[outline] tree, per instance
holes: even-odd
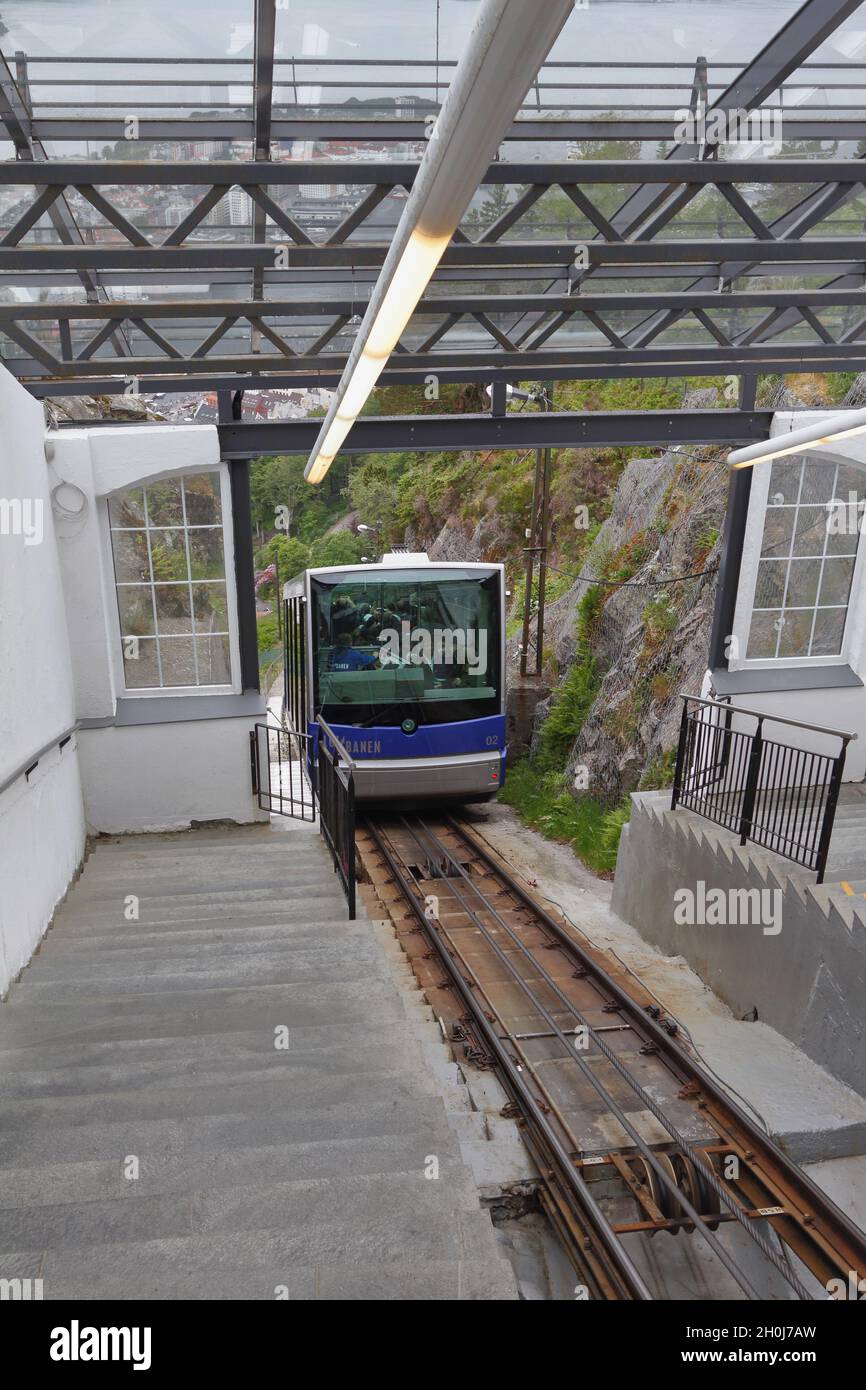
[[[395,522],[397,501],[397,481],[404,463],[403,456],[390,456],[372,455],[365,458],[361,466],[354,471],[349,480],[348,495],[352,506],[365,524],[381,528],[384,537],[389,533]]]
[[[307,493],[313,491],[304,479],[305,460],[298,456],[272,456],[255,460],[251,468],[250,483],[252,515],[254,523],[267,530],[278,529],[289,535],[297,528],[299,506]]]
[[[310,565],[310,553],[309,548],[296,538],[278,534],[271,539],[265,547],[257,552],[254,558],[257,568],[264,568],[277,561],[281,583],[294,577]],[[261,586],[260,593],[264,596],[271,597],[274,589],[273,581]]]
[[[346,565],[358,563],[364,554],[369,552],[371,543],[369,539],[346,530],[322,537],[315,541],[311,547],[311,557],[310,562],[312,567]]]

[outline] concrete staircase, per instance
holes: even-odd
[[[866,787],[862,784],[843,786],[836,812],[824,882],[844,884],[855,895],[862,897],[866,892]],[[866,902],[863,903],[863,915],[866,920]]]
[[[351,924],[327,853],[317,833],[294,823],[279,834],[266,826],[99,840],[38,952],[0,1008],[0,1278],[42,1279],[45,1299],[487,1299],[516,1297],[514,1278],[463,1162],[450,1111],[464,1108],[439,1028],[407,968],[366,918]]]

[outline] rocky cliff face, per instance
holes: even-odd
[[[659,785],[669,780],[678,736],[681,692],[699,692],[706,669],[728,485],[725,450],[689,446],[668,449],[661,457],[631,460],[622,472],[611,493],[609,513],[580,564],[581,576],[547,606],[544,643],[545,678],[532,697],[538,699],[532,724],[531,752],[536,752],[547,714],[577,656],[580,600],[598,583],[602,594],[586,637],[598,691],[573,745],[566,768],[569,784],[609,806],[640,785]],[[492,558],[491,539],[500,538],[495,517],[486,515],[471,529],[451,520],[440,530],[430,550],[431,558],[461,560]],[[763,404],[772,409],[830,404],[822,378],[806,377],[775,388]],[[522,710],[528,695],[517,680],[519,632],[508,640],[508,671]],[[711,408],[719,404],[714,388],[691,393],[684,401],[685,408]],[[866,404],[866,376],[859,377],[845,398],[846,405]],[[551,556],[563,549],[557,527],[572,525],[569,515],[553,518]],[[517,547],[506,557],[494,546],[498,558],[508,558],[515,573],[521,561]]]
[[[46,420],[50,428],[62,423],[74,422],[84,424],[94,420],[136,421],[141,423],[158,422],[164,418],[152,406],[150,402],[139,396],[118,394],[93,396],[48,396],[44,402]]]

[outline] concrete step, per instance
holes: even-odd
[[[408,1231],[385,1215],[374,1215],[361,1226],[346,1228],[337,1223],[323,1223],[294,1231],[217,1233],[192,1237],[85,1246],[56,1251],[20,1252],[6,1263],[8,1268],[41,1270],[47,1300],[112,1299],[254,1300],[287,1297],[293,1301],[363,1299],[516,1299],[516,1288],[509,1267],[499,1254],[489,1215],[477,1210],[444,1221],[438,1212],[413,1221]]]
[[[367,962],[347,961],[337,956],[327,966],[319,962],[306,967],[303,963],[292,963],[289,956],[285,964],[276,965],[228,963],[224,968],[177,971],[169,970],[157,975],[139,978],[129,974],[103,980],[82,978],[66,979],[60,977],[41,983],[37,978],[29,982],[26,971],[19,985],[24,1007],[38,1008],[55,1003],[80,1003],[84,1009],[99,1002],[134,1002],[146,1007],[148,1002],[166,1004],[176,996],[188,997],[193,991],[203,995],[224,990],[282,986],[293,988],[334,984],[356,984],[391,980],[386,963],[379,957],[371,956]]]
[[[229,924],[203,928],[177,923],[140,931],[140,924],[127,924],[127,931],[118,926],[106,930],[83,932],[56,931],[48,937],[30,967],[46,954],[53,961],[73,956],[105,963],[116,957],[129,961],[136,960],[193,958],[210,960],[213,955],[224,956],[260,951],[270,947],[291,949],[328,941],[340,941],[369,933],[367,920],[345,920],[317,922],[300,921],[267,925],[251,925],[244,923],[241,930]]]
[[[126,897],[132,893],[139,898],[142,914],[146,906],[170,899],[181,905],[198,898],[212,901],[217,895],[226,902],[255,901],[267,897],[279,900],[289,879],[293,890],[309,890],[313,893],[330,887],[322,865],[309,866],[302,866],[282,872],[269,871],[268,876],[248,876],[242,871],[234,870],[220,875],[197,871],[181,878],[163,880],[157,873],[128,877],[111,878],[92,884],[82,877],[72,900],[72,914],[80,915],[95,906],[109,907],[116,901],[122,906]]]
[[[119,1091],[140,1092],[157,1088],[161,1092],[192,1085],[198,1087],[218,1085],[222,1080],[233,1085],[241,1080],[266,1080],[273,1076],[290,1078],[320,1075],[325,1068],[332,1077],[408,1073],[422,1070],[425,1064],[419,1042],[405,1038],[399,1044],[387,1042],[382,1035],[367,1035],[367,1047],[362,1051],[352,1045],[304,1051],[290,1045],[285,1051],[276,1049],[273,1037],[260,1039],[258,1049],[237,1053],[216,1044],[208,1055],[169,1055],[158,1060],[151,1056],[104,1061],[102,1065],[69,1065],[59,1070],[41,1066],[38,1056],[27,1066],[9,1074],[4,1067],[0,1075],[0,1100],[31,1100],[67,1096],[101,1095]]]
[[[216,845],[237,850],[258,842],[267,843],[274,839],[274,833],[268,821],[240,826],[229,826],[218,828],[132,833],[112,836],[98,835],[91,842],[91,852],[108,852],[117,848],[129,850],[141,847],[180,846],[199,846]]]
[[[129,1167],[115,1158],[2,1170],[2,1212],[23,1208],[57,1207],[107,1200],[133,1203],[149,1197],[274,1182],[316,1182],[366,1176],[423,1172],[433,1144],[439,1164],[439,1182],[457,1181],[465,1191],[461,1173],[453,1171],[459,1164],[459,1144],[444,1124],[438,1129],[429,1127],[402,1134],[373,1135],[356,1141],[351,1138],[230,1148],[216,1155],[181,1151],[167,1155],[147,1153],[141,1157],[137,1179],[128,1178]]]
[[[349,923],[345,896],[334,886],[327,894],[226,906],[221,912],[219,897],[203,907],[198,905],[191,912],[172,904],[150,911],[145,919],[130,921],[120,909],[94,912],[75,917],[58,912],[47,940],[61,939],[68,941],[122,933],[126,939],[139,932],[144,934],[216,929],[228,931],[252,930],[262,927],[285,926],[289,927],[333,921]],[[362,905],[356,910],[356,921],[366,921],[366,913]]]
[[[36,1042],[30,1047],[0,1048],[0,1092],[13,1096],[22,1074],[26,1078],[44,1076],[47,1089],[67,1089],[66,1072],[78,1072],[82,1091],[94,1089],[98,1083],[89,1081],[90,1074],[110,1076],[125,1064],[209,1064],[215,1056],[232,1060],[251,1060],[271,1056],[274,1050],[275,1032],[257,1028],[248,1030],[173,1037],[119,1039],[106,1042],[77,1042],[73,1048],[65,1042]],[[405,1016],[378,1021],[377,1017],[349,1024],[339,1020],[289,1029],[287,1042],[292,1053],[325,1055],[346,1048],[364,1053],[381,1045],[411,1048],[414,1043],[442,1045],[442,1033],[437,1022],[420,1022]]]
[[[84,1008],[79,1000],[48,1003],[38,1010],[24,998],[24,988],[14,987],[7,1004],[0,1006],[0,1048],[27,1046],[36,1043],[62,1041],[72,1048],[91,1042],[229,1033],[257,1028],[272,1034],[275,1026],[302,1027],[339,1019],[348,1024],[374,1019],[381,1023],[406,1017],[403,1006],[391,983],[379,979],[360,982],[311,983],[289,986],[280,984],[176,993],[167,1001],[158,996],[92,1001]]]
[[[359,979],[373,977],[387,978],[387,964],[371,938],[357,935],[340,940],[319,939],[301,944],[273,944],[254,953],[238,949],[222,954],[212,950],[177,955],[169,945],[163,953],[144,959],[127,960],[122,955],[96,961],[76,955],[44,953],[34,958],[21,977],[21,987],[31,993],[36,990],[40,998],[52,998],[50,985],[71,987],[67,999],[79,991],[91,998],[110,997],[113,991],[169,994],[177,990],[253,984],[293,983],[308,980]]]
[[[329,1074],[324,1064],[314,1074],[279,1070],[248,1080],[227,1080],[200,1085],[194,1076],[184,1085],[131,1092],[120,1090],[93,1095],[53,1096],[48,1104],[42,1098],[0,1101],[0,1165],[9,1162],[3,1156],[6,1140],[20,1134],[30,1134],[38,1145],[44,1132],[59,1127],[176,1119],[183,1123],[195,1117],[244,1114],[248,1122],[248,1143],[257,1143],[258,1115],[269,1116],[274,1109],[290,1108],[295,1115],[351,1104],[374,1104],[403,1100],[437,1092],[432,1073],[426,1076],[384,1071],[346,1076]]]
[[[309,844],[274,846],[238,851],[229,856],[225,850],[175,852],[168,850],[114,856],[98,853],[90,857],[83,868],[84,880],[110,877],[121,878],[127,874],[139,875],[150,872],[163,876],[181,875],[202,870],[223,871],[234,869],[239,873],[285,870],[298,865],[331,863],[332,859],[323,842],[315,841]]]
[[[87,1124],[67,1115],[49,1123],[51,1107],[45,1107],[45,1121],[40,1129],[24,1124],[0,1130],[0,1179],[5,1168],[19,1169],[37,1160],[39,1165],[96,1161],[121,1162],[127,1155],[168,1157],[173,1154],[193,1154],[205,1159],[228,1148],[326,1142],[332,1140],[361,1141],[367,1137],[405,1134],[429,1125],[432,1133],[445,1133],[445,1115],[441,1096],[414,1092],[411,1096],[389,1092],[387,1098],[372,1099],[370,1092],[356,1098],[351,1092],[340,1106],[267,1108],[256,1114],[252,1125],[250,1113],[241,1108],[231,1113],[195,1114],[184,1117],[143,1115],[127,1119],[101,1117]]]
[[[201,893],[159,898],[139,897],[139,921],[143,923],[172,921],[206,917],[235,916],[239,918],[255,914],[257,910],[271,912],[285,908],[288,912],[300,906],[311,913],[338,903],[345,907],[346,900],[334,875],[333,880],[308,884],[291,881],[279,889],[261,888],[241,891]],[[124,922],[124,896],[118,898],[116,906],[109,900],[99,900],[87,903],[72,897],[55,915],[55,923],[69,923],[119,919]]]
[[[127,843],[97,844],[89,855],[88,864],[101,864],[135,862],[162,862],[169,861],[184,862],[198,858],[217,859],[228,851],[226,844],[207,844],[195,838],[189,840],[163,841],[157,835],[152,841],[148,839]],[[270,834],[255,840],[231,845],[231,856],[244,859],[255,857],[263,859],[272,855],[288,857],[305,853],[328,853],[324,838],[316,832],[299,836]]]
[[[177,1193],[117,1197],[33,1207],[0,1208],[0,1251],[10,1252],[41,1246],[59,1250],[109,1242],[247,1231],[290,1231],[295,1236],[324,1224],[341,1227],[350,1240],[352,1230],[362,1231],[368,1223],[387,1219],[394,1230],[411,1230],[414,1222],[437,1218],[451,1222],[456,1206],[467,1212],[477,1207],[477,1193],[470,1189],[465,1171],[455,1162],[447,1180],[431,1181],[424,1177],[423,1154],[415,1172],[335,1177],[326,1181],[271,1182],[206,1189],[199,1187]]]

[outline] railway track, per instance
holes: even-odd
[[[390,912],[410,959],[432,962],[437,976],[427,980],[469,1065],[495,1068],[540,1174],[539,1200],[558,1232],[589,1298],[648,1301],[657,1295],[647,1271],[646,1241],[649,1236],[701,1243],[718,1276],[719,1297],[826,1299],[828,1280],[866,1277],[866,1237],[731,1098],[678,1038],[677,1024],[635,983],[616,976],[566,923],[547,911],[463,821],[444,815],[369,818],[358,830],[358,849],[366,874]]]

